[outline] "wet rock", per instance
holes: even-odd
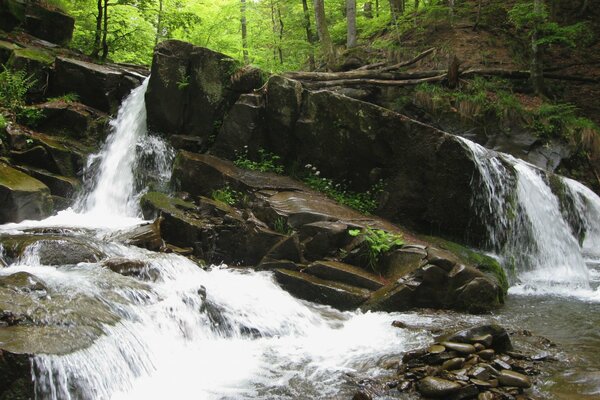
[[[520,388],[527,388],[531,387],[531,380],[526,376],[514,371],[502,370],[498,376],[498,380],[501,386],[512,386]]]
[[[499,359],[495,359],[492,364],[495,368],[501,369],[508,370],[512,369],[510,364],[498,358]]]
[[[454,382],[439,378],[433,377],[426,377],[419,381],[417,388],[421,394],[428,397],[439,398],[446,397],[450,395],[459,391],[463,387],[459,384]]]
[[[275,276],[279,283],[288,291],[301,298],[323,304],[327,304],[342,310],[354,309],[369,298],[370,291],[363,289],[331,281],[324,280],[301,272],[297,272],[280,269],[275,270]]]
[[[355,286],[372,290],[376,290],[384,286],[380,278],[360,268],[350,265],[333,261],[319,261],[309,265],[309,266],[302,271],[304,272],[326,280],[333,280]]]
[[[447,348],[442,345],[441,345],[438,344],[430,346],[427,350],[428,352],[434,354],[442,353],[447,350],[445,349]]]
[[[406,364],[410,361],[417,359],[427,354],[428,350],[424,348],[423,349],[419,349],[406,352],[403,356],[402,361],[402,362]]]
[[[479,390],[476,386],[476,385],[471,384],[462,387],[455,393],[451,395],[448,399],[451,400],[458,400],[469,399],[473,398],[478,395],[479,391]]]
[[[110,258],[112,259],[105,260],[102,264],[102,266],[122,275],[140,277],[144,275],[144,273],[148,266],[146,263],[140,260],[134,260],[123,258]]]
[[[495,351],[502,353],[512,350],[512,345],[507,331],[503,327],[493,324],[488,325],[484,325],[468,329],[462,330],[452,334],[443,336],[440,341],[448,341],[464,343],[478,343],[484,335],[492,335],[492,341],[490,345]]]
[[[447,370],[449,371],[459,369],[463,367],[465,360],[464,358],[457,357],[444,362],[441,367],[443,370]]]
[[[0,205],[0,223],[15,222],[19,222],[25,219],[41,219],[48,216],[52,211],[53,206],[48,187],[41,182],[7,165],[0,162]]]
[[[484,360],[491,360],[495,355],[495,351],[492,349],[486,349],[478,352],[477,355],[483,359]]]
[[[47,292],[47,288],[44,282],[40,279],[29,273],[21,271],[23,272],[18,272],[8,275],[0,276],[0,286],[11,289],[17,291],[26,293],[33,292],[43,292],[44,294]]]
[[[9,399],[21,400],[35,398],[34,388],[34,384],[31,373],[32,368],[29,354],[20,354],[4,350],[0,350],[0,398],[8,400]]]
[[[122,101],[131,91],[141,83],[142,77],[135,78],[131,75],[111,66],[94,64],[79,60],[62,57],[57,57],[51,88],[53,95],[58,96],[70,93],[77,93],[81,102],[88,106],[95,108],[106,113],[115,113]]]
[[[66,237],[62,238],[43,239],[35,242],[32,246],[36,246],[40,262],[43,265],[57,266],[64,265],[73,265],[82,262],[96,262],[104,257],[101,251],[89,244],[81,242],[76,239]]]
[[[452,342],[442,342],[441,345],[446,347],[447,349],[451,350],[456,351],[463,354],[471,354],[476,352],[475,346],[468,344]]]
[[[373,293],[371,297],[361,308],[364,311],[395,311],[406,310],[414,307],[413,298],[414,300],[414,291],[407,285],[395,282],[385,286]]]
[[[487,392],[482,392],[477,396],[477,400],[494,400],[495,398],[494,394],[492,392],[486,391]]]
[[[24,172],[48,186],[52,195],[61,197],[67,199],[72,197],[81,188],[81,183],[78,179],[71,177],[67,177],[52,173],[42,169],[27,167],[18,167],[18,169]],[[55,201],[55,209],[59,210]]]
[[[155,251],[160,250],[164,245],[161,235],[161,225],[162,219],[158,218],[152,223],[145,224],[128,229],[115,232],[110,236],[112,240],[124,243],[125,244],[144,248]]]
[[[410,248],[400,248],[392,251],[384,255],[380,265],[387,279],[396,279],[407,275],[413,272],[418,268],[423,266],[424,260],[428,254],[424,249]]]
[[[483,344],[479,343],[475,343],[474,346],[477,352],[479,352],[485,349],[485,346]]]
[[[74,102],[53,101],[42,104],[38,107],[43,113],[43,117],[36,125],[36,130],[53,135],[67,136],[74,139],[85,139],[89,138],[99,141],[105,137],[108,125],[108,116],[104,113],[80,103]]]

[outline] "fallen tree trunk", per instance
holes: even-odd
[[[343,87],[367,85],[386,86],[392,86],[397,87],[418,85],[419,84],[429,82],[438,82],[443,80],[446,76],[446,73],[440,75],[418,79],[391,80],[369,79],[356,79],[334,80],[328,81],[304,82],[305,86],[310,89],[316,89],[336,87]]]

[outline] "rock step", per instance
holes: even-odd
[[[301,271],[303,272],[323,279],[337,281],[354,286],[373,290],[377,290],[384,286],[381,278],[358,267],[340,262],[332,261],[318,261],[311,264],[306,268]]]
[[[369,290],[345,284],[322,279],[316,277],[305,273],[283,269],[274,269],[276,280],[282,285],[282,287],[297,297],[311,301],[332,306],[342,310],[354,309],[364,302],[369,298],[371,293]]]
[[[8,222],[19,222],[25,219],[40,219],[49,215],[52,211],[53,206],[48,187],[38,180],[5,164],[0,163],[0,205],[0,224]]]

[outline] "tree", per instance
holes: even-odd
[[[326,61],[329,66],[333,65],[335,61],[335,54],[332,41],[329,32],[326,19],[325,14],[324,0],[314,0],[315,18],[317,29],[322,50]]]
[[[310,46],[309,55],[309,67],[311,71],[315,70],[315,62],[313,45],[315,41],[314,36],[312,32],[310,18],[310,12],[308,7],[307,0],[302,0],[304,17],[304,23],[306,34],[307,40]]]
[[[390,5],[390,9],[393,23],[396,23],[399,17],[403,14],[404,10],[404,0],[389,0]]]
[[[357,39],[356,16],[356,0],[346,0],[346,7],[347,29],[347,48],[354,48],[357,44]]]
[[[242,40],[243,56],[245,64],[249,64],[248,46],[247,35],[247,31],[246,8],[246,0],[241,0],[241,26]]]

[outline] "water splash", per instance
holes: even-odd
[[[564,194],[575,205],[573,210],[566,210],[548,184],[549,178],[545,172],[511,156],[486,149],[465,139],[460,139],[471,152],[479,173],[482,190],[474,194],[473,204],[480,218],[486,222],[490,247],[502,258],[505,265],[513,266],[516,274],[512,279],[528,291],[542,291],[546,293],[564,293],[572,289],[589,290],[589,274],[584,255],[592,252],[598,246],[600,217],[600,198],[580,183],[555,176],[559,184],[569,188]],[[569,217],[583,221],[585,233],[584,249],[579,244],[577,233],[568,222]]]
[[[146,78],[142,85],[132,91],[120,107],[116,118],[110,122],[110,134],[100,152],[89,157],[86,169],[88,188],[76,203],[75,210],[83,214],[105,218],[109,215],[124,217],[139,217],[139,198],[149,181],[165,183],[170,176],[174,151],[165,141],[157,137],[148,135],[146,123],[145,93],[150,79]]]

